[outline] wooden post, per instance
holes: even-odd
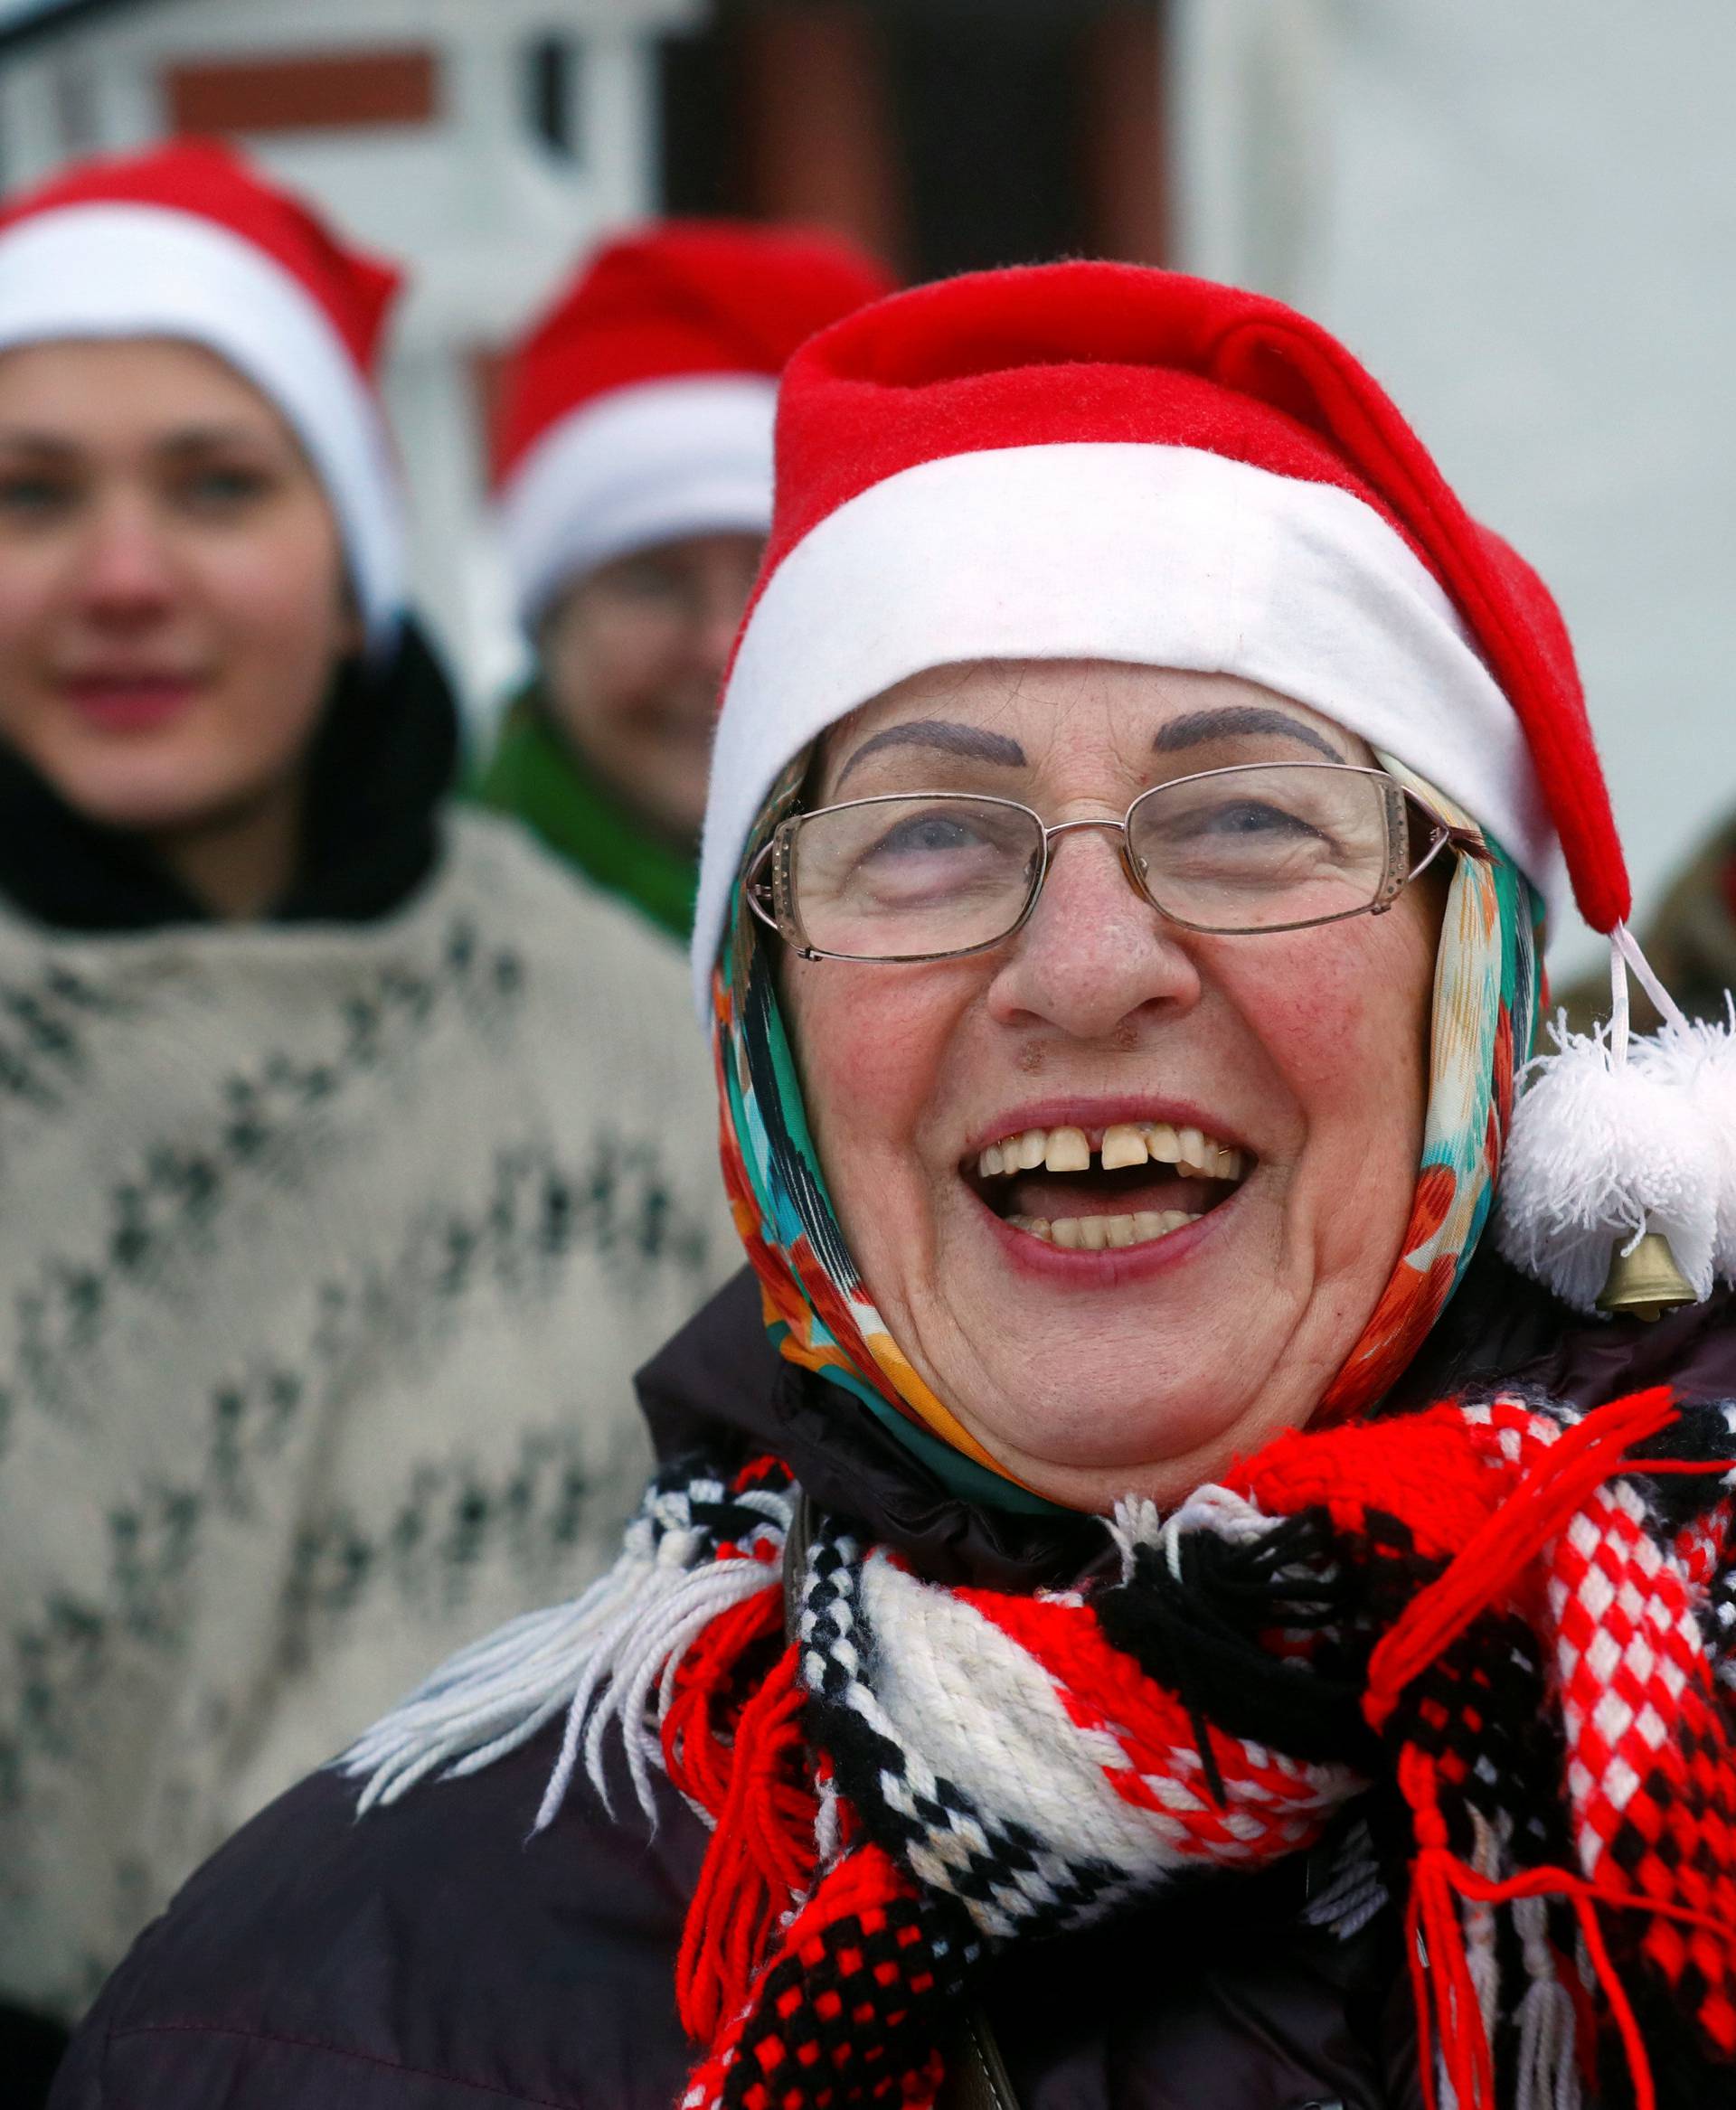
[[[743,13],[740,26],[745,193],[752,212],[826,226],[854,240],[896,268],[908,251],[906,210],[882,42],[870,8],[857,0],[822,0],[802,6],[776,0]]]
[[[1164,22],[1161,0],[1145,0],[1143,5],[1118,5],[1084,26],[1081,54],[1081,132],[1078,166],[1090,242],[1094,252],[1127,261],[1158,266],[1171,260],[1168,145],[1164,117]]]

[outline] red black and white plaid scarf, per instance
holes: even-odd
[[[835,1520],[815,1521],[792,1633],[780,1585],[797,1493],[776,1458],[726,1471],[693,1459],[655,1481],[617,1567],[580,1601],[518,1622],[455,1662],[349,1755],[371,1800],[390,1799],[429,1773],[474,1771],[564,1712],[567,1737],[538,1822],[552,1816],[580,1764],[602,1790],[609,1740],[619,1736],[646,1811],[661,1769],[712,1831],[677,1964],[679,2011],[700,2049],[684,2110],[813,2110],[931,2103],[962,2009],[1010,1946],[1102,1921],[1187,1870],[1258,1869],[1313,1846],[1357,1797],[1388,1798],[1410,1834],[1402,1890],[1427,2096],[1465,2110],[1556,2110],[1611,2096],[1684,2109],[1736,2095],[1736,1406],[1677,1410],[1659,1390],[1584,1415],[1514,1398],[1441,1405],[1400,1420],[1287,1436],[1166,1518],[1138,1502],[1117,1513],[1119,1572],[1086,1589],[1030,1594],[934,1586]],[[1373,1867],[1350,1865],[1313,1910],[1351,1930],[1384,1900]]]

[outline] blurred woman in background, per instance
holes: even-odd
[[[863,255],[829,237],[731,224],[671,222],[608,244],[588,263],[514,353],[505,380],[498,444],[501,523],[517,612],[536,649],[536,675],[510,711],[480,785],[485,803],[516,815],[580,871],[684,941],[691,923],[717,692],[757,567],[771,510],[771,427],[777,373],[810,333],[889,288],[884,274]]]
[[[495,817],[448,813],[458,717],[443,672],[406,613],[398,479],[371,373],[397,279],[223,150],[188,145],[80,170],[11,206],[0,221],[0,2002],[68,2018],[191,1864],[458,1640],[592,1570],[617,1531],[646,1459],[627,1396],[631,1370],[713,1282],[725,1259],[703,1052],[667,1029],[685,994],[679,963],[646,957],[637,920]]]

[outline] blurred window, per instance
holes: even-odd
[[[548,150],[561,159],[576,164],[583,162],[584,149],[580,104],[583,52],[575,39],[551,35],[533,42],[525,55],[525,83],[528,122],[532,132]]]

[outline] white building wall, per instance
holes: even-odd
[[[1736,143],[1729,100],[1736,75],[1736,6],[1721,0],[1179,0],[1176,118],[1184,137],[1184,260],[1288,297],[1341,334],[1392,391],[1473,509],[1525,551],[1561,596],[1574,634],[1643,911],[1696,836],[1736,800]],[[1597,956],[1583,928],[1571,921],[1552,956],[1558,974]]]

